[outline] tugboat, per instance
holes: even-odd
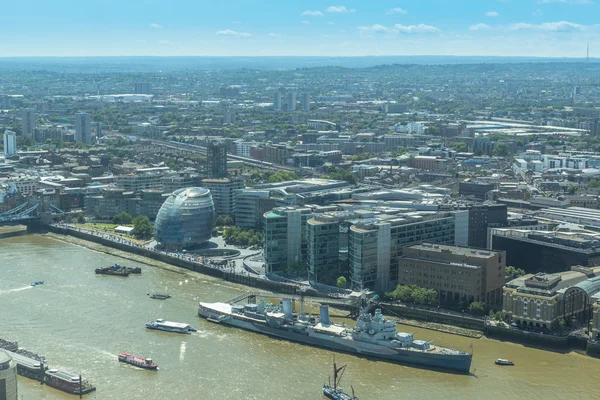
[[[496,365],[507,366],[513,366],[515,365],[514,362],[504,359],[499,359],[495,360],[495,362]]]
[[[171,297],[169,294],[163,293],[151,293],[153,294],[149,294],[150,298],[154,299],[158,299],[163,300],[167,299]]]
[[[328,385],[324,384],[323,389],[323,393],[328,399],[335,400],[358,400],[358,397],[355,397],[354,390],[351,386],[352,392],[352,396],[346,393],[339,387],[339,383],[345,370],[346,366],[345,364],[339,368],[337,368],[334,358],[333,368],[334,378],[334,384],[332,388],[330,381]]]
[[[44,281],[37,281],[33,283],[32,282],[31,286],[34,287],[44,284]]]
[[[144,358],[130,354],[125,352],[121,352],[118,356],[118,360],[125,363],[141,368],[149,370],[157,370],[158,366],[157,364],[153,362],[151,358]]]
[[[186,334],[190,334],[196,331],[196,329],[192,327],[188,324],[168,321],[162,319],[158,319],[155,321],[151,321],[146,323],[146,328],[156,330],[161,330],[169,332]]]

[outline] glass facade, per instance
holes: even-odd
[[[192,248],[208,241],[211,237],[215,219],[215,206],[210,192],[207,188],[195,187],[178,189],[164,202],[158,213],[155,223],[155,238],[159,246],[169,249],[179,249]]]

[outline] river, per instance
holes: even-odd
[[[241,293],[241,289],[215,279],[187,272],[179,273],[145,265],[38,235],[0,238],[0,337],[18,341],[20,346],[45,355],[51,366],[82,374],[97,386],[97,391],[84,398],[93,399],[321,399],[321,386],[331,374],[332,352],[270,338],[210,323],[196,316],[197,297],[207,301],[222,301]],[[369,360],[343,354],[336,355],[337,362],[349,365],[341,383],[348,389],[352,385],[360,399],[471,399],[494,398],[595,398],[600,388],[597,378],[600,367],[600,361],[577,353],[562,354],[484,338],[472,339],[411,327],[399,327],[419,338],[433,340],[434,344],[468,350],[470,343],[474,346],[474,374],[458,375]],[[71,399],[75,397],[19,376],[19,392],[23,399]],[[191,335],[178,335],[144,329],[145,321],[161,317],[169,320],[190,323],[199,331]],[[118,362],[116,354],[122,350],[153,358],[160,365],[157,372],[143,371]],[[124,278],[94,275],[94,268],[115,263],[142,267],[143,275]],[[146,294],[155,291],[169,292],[174,298],[165,301],[151,300]],[[500,357],[514,360],[516,367],[499,367],[494,365],[493,360]],[[45,285],[33,288],[29,283],[44,279]]]

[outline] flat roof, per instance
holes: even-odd
[[[485,259],[497,256],[500,253],[497,251],[478,249],[448,245],[438,244],[423,243],[414,245],[408,247],[413,249],[439,253],[446,252],[457,255],[463,255],[473,257],[483,258]]]

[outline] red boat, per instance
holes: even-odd
[[[144,358],[130,354],[125,352],[121,352],[118,357],[119,361],[127,363],[135,366],[141,368],[151,370],[156,370],[158,366],[157,364],[153,362],[151,358]]]

